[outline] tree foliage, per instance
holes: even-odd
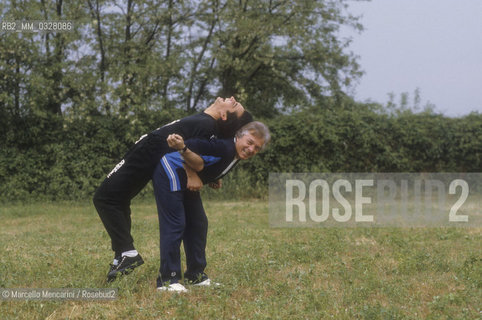
[[[432,113],[417,113],[407,112],[397,115],[377,112],[375,106],[352,102],[344,102],[353,109],[335,110],[327,106],[314,108],[265,120],[270,128],[273,139],[266,151],[239,165],[235,171],[227,176],[222,190],[228,197],[259,196],[266,193],[268,173],[273,172],[478,172],[482,166],[482,115],[476,113],[460,118],[449,118]],[[144,119],[136,123],[126,119],[101,115],[65,121],[60,132],[49,133],[43,129],[57,124],[63,119],[50,117],[37,119],[36,125],[16,136],[15,140],[8,140],[0,155],[0,201],[34,199],[83,199],[91,197],[95,189],[138,137],[159,123],[165,123],[184,114],[179,113],[173,117],[172,112],[160,112],[148,111]],[[132,132],[130,137],[125,132]]]
[[[3,31],[0,50],[5,69],[2,74],[9,90],[2,101],[10,107],[30,109],[34,106],[22,100],[32,98],[36,107],[51,113],[85,115],[97,112],[123,116],[134,116],[148,109],[155,110],[179,108],[189,112],[202,108],[217,95],[228,96],[235,95],[246,103],[256,115],[273,116],[281,106],[287,109],[306,105],[323,95],[338,95],[360,76],[359,67],[353,55],[346,50],[347,41],[338,37],[339,28],[346,25],[361,30],[356,18],[347,13],[347,1],[320,1],[254,0],[226,1],[216,0],[178,1],[88,0],[77,2],[65,2],[61,0],[23,1],[9,0],[2,5],[3,20],[70,20],[74,22],[74,32],[41,33],[18,33]]]
[[[329,108],[306,110],[289,115],[281,115],[267,121],[273,136],[273,141],[267,150],[245,163],[241,164],[239,169],[246,172],[249,182],[246,186],[255,185],[261,181],[265,189],[269,172],[479,172],[482,167],[482,114],[475,113],[459,118],[450,118],[430,112],[418,113],[407,111],[398,114],[380,113],[378,105],[374,105],[345,101],[352,109],[338,110],[334,111]]]
[[[273,144],[265,153],[240,167],[235,175],[240,187],[232,192],[248,190],[247,186],[262,186],[269,171],[405,171],[432,170],[474,171],[481,167],[481,118],[478,114],[456,119],[445,118],[428,109],[417,114],[406,108],[408,96],[402,97],[401,107],[396,107],[392,98],[390,108],[354,102],[344,94],[361,74],[356,58],[347,48],[350,39],[342,39],[339,32],[342,26],[362,30],[357,18],[348,13],[348,0],[165,0],[87,0],[79,1],[47,0],[5,0],[0,3],[1,21],[68,20],[74,23],[73,31],[44,33],[0,31],[0,199],[57,198],[86,198],[139,136],[169,121],[205,108],[217,96],[235,96],[258,118],[264,119],[273,130]],[[417,90],[414,104],[420,104]]]

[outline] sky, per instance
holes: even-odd
[[[355,87],[353,94],[357,101],[371,101],[387,104],[390,91],[396,95],[395,102],[399,103],[401,93],[408,92],[412,101],[415,89],[419,88],[422,107],[428,103],[435,105],[435,111],[451,117],[462,116],[474,111],[482,112],[482,0],[373,0],[369,2],[350,2],[348,12],[357,15],[362,15],[361,22],[365,29],[360,33],[347,31],[353,42],[348,49],[359,56],[358,62],[365,73]]]

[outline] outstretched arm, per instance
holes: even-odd
[[[176,134],[172,134],[168,136],[167,140],[169,147],[173,148],[179,151],[182,155],[187,165],[197,172],[201,171],[204,167],[204,162],[202,158],[197,154],[191,151],[185,144],[183,139],[180,135]]]

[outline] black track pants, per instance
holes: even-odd
[[[122,252],[134,249],[133,240],[131,233],[131,211],[130,207],[131,201],[146,185],[152,178],[152,174],[162,155],[173,150],[168,148],[166,138],[155,134],[149,134],[134,145],[124,157],[108,175],[97,190],[94,196],[93,201],[102,222],[111,239],[112,245],[112,249],[118,257]]]

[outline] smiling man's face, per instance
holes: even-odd
[[[240,103],[236,101],[234,97],[229,98],[217,98],[215,102],[221,111],[224,116],[222,116],[217,120],[217,124],[219,132],[218,137],[226,139],[234,137],[236,131],[244,125],[253,120],[251,114],[245,110],[245,109]]]
[[[264,143],[264,140],[255,136],[248,132],[244,136],[236,138],[236,149],[237,157],[242,160],[247,160],[255,155],[261,150]]]
[[[229,98],[218,98],[216,99],[216,103],[218,103],[226,113],[235,114],[239,118],[241,117],[245,110],[245,109],[239,102],[235,101],[237,100],[233,97]]]

